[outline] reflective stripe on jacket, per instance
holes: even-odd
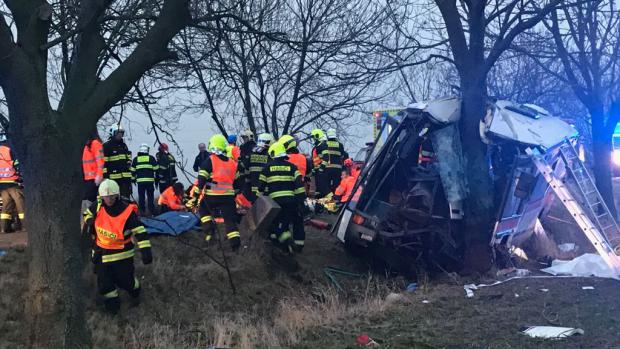
[[[6,145],[0,145],[0,183],[16,183],[19,177],[15,168],[15,161],[12,157],[10,148]]]

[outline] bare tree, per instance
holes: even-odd
[[[593,170],[597,186],[610,210],[616,216],[610,165],[612,146],[612,135],[620,117],[620,37],[620,13],[615,0],[596,0],[577,3],[576,6],[554,10],[545,24],[551,34],[555,45],[545,58],[540,55],[541,51],[533,52],[543,67],[553,67],[553,61],[557,59],[561,62],[560,69],[555,70],[546,68],[546,71],[567,83],[587,110],[591,120],[592,147],[594,158]]]
[[[485,114],[487,95],[487,83],[488,73],[518,35],[533,27],[558,6],[567,1],[557,0],[468,0],[464,1],[448,0],[435,0],[443,19],[451,50],[451,57],[447,58],[452,60],[458,73],[462,98],[462,117],[460,125],[461,135],[464,151],[469,194],[465,207],[467,216],[466,221],[468,228],[471,233],[468,237],[470,241],[486,242],[491,229],[493,201],[493,187],[488,171],[486,156],[486,147],[481,141],[479,133],[479,123]]]
[[[99,118],[123,98],[145,72],[160,62],[176,57],[167,48],[168,43],[189,22],[188,0],[143,1],[139,0],[115,1],[108,0],[60,1],[52,3],[42,0],[4,0],[0,17],[0,85],[6,98],[10,115],[10,138],[23,167],[27,200],[26,207],[30,257],[29,290],[25,309],[31,323],[27,335],[33,348],[85,348],[90,346],[90,337],[85,324],[82,284],[80,278],[81,264],[77,213],[80,207],[81,196],[74,183],[81,183],[80,154],[83,145]],[[117,34],[131,29],[131,38]],[[49,79],[53,74],[60,74],[59,80]],[[112,61],[112,57],[120,57],[120,62]]]

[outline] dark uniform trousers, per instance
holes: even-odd
[[[117,287],[126,290],[134,300],[139,298],[141,288],[139,282],[134,275],[134,265],[133,258],[129,258],[123,260],[106,263],[100,263],[95,264],[95,269],[97,276],[98,291],[103,296],[106,309],[117,312],[120,308],[120,299],[118,294]]]
[[[236,204],[233,196],[227,195],[206,195],[200,203],[199,211],[201,219],[201,225],[204,233],[213,237],[216,232],[216,226],[214,220],[214,216],[220,216],[223,218],[227,233],[236,232],[238,235]]]
[[[304,224],[302,214],[301,205],[296,203],[278,203],[281,207],[281,209],[274,221],[273,225],[274,229],[270,237],[273,242],[283,248],[288,250],[288,246],[292,246],[293,249],[299,252],[303,249],[305,238]],[[292,226],[292,235],[291,232],[291,224]]]
[[[154,199],[154,190],[155,190],[153,182],[146,182],[137,184],[138,190],[138,195],[139,207],[142,212],[147,208],[151,214],[155,214]],[[146,200],[146,207],[145,205],[145,198]]]

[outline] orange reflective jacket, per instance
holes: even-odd
[[[104,159],[103,152],[103,144],[97,139],[93,139],[90,146],[86,145],[83,150],[82,160],[82,164],[84,176],[84,180],[93,180],[97,177],[103,178]]]
[[[164,205],[168,207],[172,210],[180,210],[184,208],[182,204],[182,197],[175,195],[173,187],[169,187],[159,196],[158,203],[160,205]]]
[[[97,212],[97,216],[95,220],[96,241],[96,245],[104,249],[119,250],[123,249],[127,243],[131,242],[131,237],[125,240],[124,233],[124,228],[127,221],[133,210],[132,206],[128,205],[120,215],[113,217],[108,214],[104,208],[102,208]]]
[[[14,166],[14,160],[11,156],[11,152],[9,147],[3,144],[0,148],[0,183],[16,183],[18,179],[18,176]]]
[[[302,154],[301,153],[298,153],[294,154],[288,154],[288,162],[296,166],[301,174],[302,178],[306,176],[307,166],[307,161],[306,157]]]
[[[235,179],[235,175],[237,170],[237,164],[233,159],[222,160],[216,155],[212,154],[210,157],[212,164],[212,180],[214,183],[207,191],[207,195],[234,195],[233,183]]]

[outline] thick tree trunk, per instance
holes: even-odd
[[[35,137],[26,135],[18,141],[18,154],[23,168],[26,202],[26,226],[29,242],[28,248],[30,261],[29,270],[29,291],[27,297],[26,312],[30,325],[28,335],[31,348],[87,348],[91,346],[89,332],[86,325],[83,302],[84,296],[88,291],[84,289],[81,277],[84,259],[80,250],[80,232],[78,215],[80,210],[82,185],[80,162],[82,140],[73,140],[62,126],[48,124],[49,128],[46,132],[41,132]],[[55,120],[54,115],[39,115],[42,120]]]
[[[465,240],[467,247],[465,262],[465,267],[479,271],[487,271],[491,265],[491,257],[488,245],[492,228],[494,191],[489,172],[487,157],[487,147],[481,140],[479,130],[480,120],[485,116],[487,95],[485,79],[483,77],[480,84],[469,83],[465,81],[477,81],[471,77],[461,78],[462,86],[462,106],[460,128],[465,160],[465,168],[468,186],[468,195],[465,201]]]
[[[592,125],[592,139],[594,161],[593,172],[597,187],[613,216],[617,218],[617,214],[614,199],[611,168],[612,140],[613,126],[609,132],[603,123],[603,115],[591,115]]]

